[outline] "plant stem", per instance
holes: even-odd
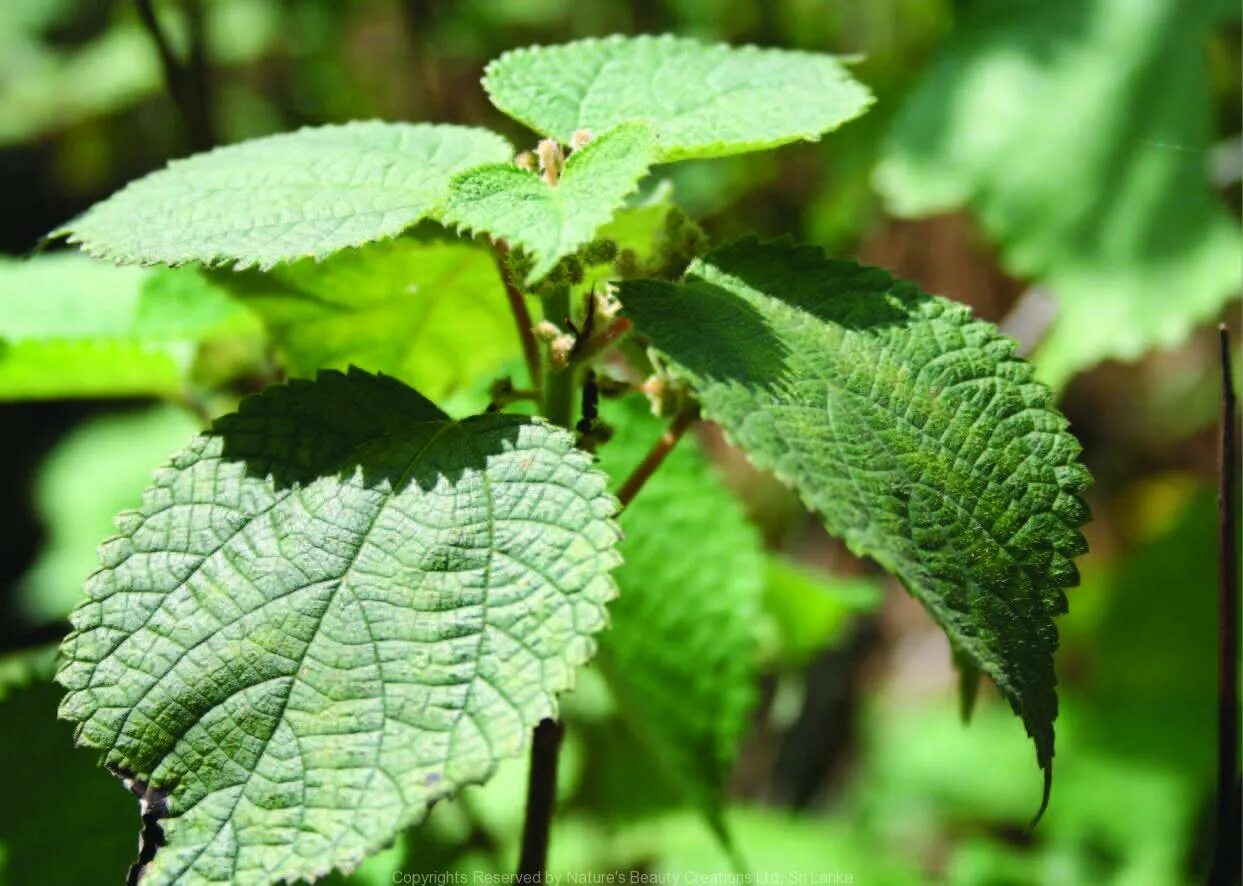
[[[1215,852],[1210,882],[1216,884],[1237,883],[1240,869],[1240,829],[1243,795],[1240,791],[1238,754],[1239,714],[1238,656],[1239,624],[1238,532],[1237,515],[1238,491],[1238,453],[1235,435],[1235,405],[1228,330],[1224,324],[1220,327],[1221,405],[1218,473],[1219,543],[1219,619],[1218,630],[1219,662],[1217,807]]]
[[[574,393],[575,372],[572,365],[559,369],[550,365],[545,381],[544,394],[544,415],[548,420],[569,430],[573,430]],[[559,326],[563,325],[570,314],[570,292],[568,286],[560,286],[544,299],[544,315],[545,319]]]
[[[183,65],[174,53],[164,30],[159,23],[151,0],[134,0],[140,20],[150,36],[158,54],[167,90],[181,118],[186,141],[192,151],[207,150],[215,144],[209,110],[204,29],[204,13],[199,0],[187,0],[185,10],[190,38],[189,64]]]
[[[697,411],[692,408],[683,408],[675,417],[671,424],[656,442],[650,451],[624,482],[618,492],[617,497],[622,507],[628,506],[649,478],[659,467],[697,417]]]
[[[536,875],[542,876],[546,869],[551,821],[555,803],[559,748],[564,730],[563,724],[551,719],[544,719],[537,726],[533,735],[526,810],[518,872],[521,882],[531,882]]]
[[[533,324],[524,295],[514,280],[508,262],[508,248],[504,243],[494,242],[494,251],[500,275],[517,329],[532,389],[540,390],[541,384],[541,366],[539,348],[533,332]]]
[[[196,150],[205,150],[213,146],[216,142],[211,110],[212,105],[210,92],[209,61],[207,50],[207,19],[202,0],[183,0],[189,35],[189,48],[187,62],[184,67],[187,90],[190,100],[192,128],[188,130],[190,141]]]
[[[559,749],[563,732],[563,725],[553,719],[543,719],[533,732],[524,825],[518,875],[528,882],[537,875],[542,877],[546,867],[551,824],[555,803]],[[557,370],[550,365],[545,378],[543,413],[548,420],[569,430],[573,430],[574,389],[575,373],[572,365]],[[570,308],[569,286],[561,286],[544,299],[544,319],[561,326],[568,319]]]

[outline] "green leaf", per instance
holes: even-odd
[[[600,664],[629,727],[664,770],[664,776],[705,814],[716,833],[727,840],[721,809],[724,790],[755,699],[757,640],[755,628],[763,591],[764,562],[759,535],[690,438],[675,449],[621,515],[623,565],[616,574],[621,596],[610,608],[613,627],[601,640]],[[642,398],[626,399],[604,413],[616,432],[601,452],[601,466],[620,483],[663,432],[665,424],[652,418]]]
[[[355,371],[272,388],[198,438],[157,476],[140,509],[117,518],[121,534],[100,549],[104,568],[91,579],[62,650],[63,716],[76,722],[79,743],[104,750],[104,762],[167,796],[163,846],[145,871],[143,883],[314,879],[333,868],[352,869],[462,785],[486,781],[501,760],[524,752],[535,723],[557,711],[555,694],[571,686],[574,669],[590,657],[614,588],[615,500],[569,433],[540,421],[497,413],[456,422],[396,380]]]
[[[907,851],[900,852],[877,838],[874,827],[858,827],[838,816],[799,815],[783,809],[741,806],[730,809],[729,820],[746,864],[741,866],[707,838],[689,815],[674,813],[627,828],[615,838],[628,858],[641,860],[643,871],[656,882],[728,883],[733,882],[763,883],[768,880],[829,886],[834,883],[900,884],[925,880]]]
[[[131,184],[56,232],[94,255],[128,263],[200,263],[266,267],[303,257],[322,258],[339,250],[396,235],[431,213],[447,193],[452,175],[477,165],[509,159],[512,149],[504,139],[485,130],[459,126],[389,123],[369,121],[313,128],[252,140],[179,160]]]
[[[198,422],[181,408],[163,406],[137,412],[90,418],[62,438],[40,466],[34,481],[35,506],[44,529],[45,542],[34,562],[16,585],[17,604],[23,614],[38,623],[64,618],[80,599],[82,583],[97,567],[96,545],[112,530],[113,518],[120,510],[139,506],[144,488],[149,484],[154,466],[163,463],[198,429]]]
[[[567,143],[575,130],[586,129],[600,133],[626,121],[645,120],[655,127],[661,162],[721,156],[774,147],[798,140],[813,140],[864,112],[872,100],[867,89],[852,79],[839,59],[826,55],[794,51],[705,44],[667,35],[590,39],[553,47],[536,47],[507,52],[488,66],[483,84],[495,106],[543,134]]]
[[[134,14],[126,17],[121,9],[106,13],[97,23],[102,26],[108,16],[120,11],[98,35],[95,28],[74,33],[70,47],[62,38],[84,6],[75,0],[6,0],[0,11],[0,144],[25,141],[116,112],[165,88],[159,60],[150,36]],[[281,39],[280,11],[259,0],[216,0],[204,7],[208,34],[229,34],[229,40],[213,41],[212,64],[223,67],[256,59]],[[161,23],[178,38],[185,27],[182,15],[161,16]]]
[[[1243,284],[1243,244],[1237,223],[1210,186],[1208,157],[1212,130],[1207,38],[1218,14],[1206,3],[1154,0],[1141,6],[1098,0],[1027,0],[1013,5],[983,4],[898,116],[875,181],[895,212],[916,216],[970,206],[1014,274],[1034,279],[1058,301],[1058,315],[1035,356],[1040,376],[1059,385],[1078,371],[1106,359],[1136,359],[1149,348],[1175,346],[1197,324],[1212,319]]]
[[[838,637],[853,614],[877,609],[883,600],[883,593],[877,581],[865,578],[828,575],[777,557],[768,557],[765,566],[764,613],[774,626],[778,642],[772,656],[785,665],[795,667],[804,666]]]
[[[536,260],[526,279],[531,284],[545,275],[558,261],[589,241],[600,226],[604,225],[623,204],[626,196],[634,192],[655,157],[652,130],[643,123],[627,123],[597,137],[570,155],[556,185],[550,185],[540,176],[510,163],[491,164],[467,171],[454,178],[442,217],[445,222],[471,231],[485,232],[529,251]]]
[[[0,399],[171,394],[178,392],[197,343],[220,338],[257,335],[259,327],[250,313],[192,270],[120,268],[73,253],[51,253],[28,261],[0,258]]]
[[[56,647],[34,653],[40,661],[31,663],[32,653],[11,654],[0,658],[0,674],[34,669],[38,678],[18,682],[0,681],[0,753],[13,764],[5,775],[5,802],[0,804],[0,883],[57,886],[121,880],[126,866],[133,858],[136,828],[134,815],[135,801],[85,754],[71,753],[71,727],[56,718],[59,689],[49,680]]]
[[[754,462],[790,484],[854,553],[872,557],[901,580],[945,629],[952,643],[992,678],[1035,740],[1038,761],[1050,779],[1057,703],[1053,662],[1057,633],[1052,618],[1067,609],[1063,588],[1078,580],[1072,558],[1085,549],[1078,527],[1088,516],[1079,494],[1089,481],[1064,418],[1050,407],[1048,389],[1030,380],[1031,367],[1013,357],[1014,345],[988,324],[972,321],[967,309],[890,277],[885,271],[826,259],[819,250],[744,239],[693,263],[683,286],[656,281],[624,281],[620,294],[627,313],[700,400],[706,418],[717,421]]]
[[[264,320],[291,376],[313,376],[317,369],[356,367],[395,376],[438,402],[518,353],[519,345],[498,271],[490,253],[469,244],[419,241],[402,238],[361,247],[320,262],[305,260],[263,272],[219,273],[216,278]]]

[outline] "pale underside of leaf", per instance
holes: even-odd
[[[626,197],[634,192],[656,156],[652,130],[645,124],[631,122],[600,134],[570,156],[556,185],[550,185],[539,176],[511,164],[493,164],[466,171],[454,179],[441,219],[447,224],[475,232],[485,232],[531,253],[537,259],[527,276],[528,284],[537,282],[563,258],[579,248],[623,206]]]
[[[666,35],[589,39],[559,46],[526,48],[506,53],[488,66],[483,83],[494,105],[543,134],[567,143],[573,132],[584,128],[599,133],[626,121],[645,120],[655,128],[661,162],[728,155],[774,147],[798,140],[813,140],[863,113],[873,100],[869,91],[850,76],[841,60],[831,56],[797,51],[701,44],[694,40]]]
[[[459,126],[368,121],[306,129],[245,142],[179,160],[131,184],[57,231],[93,255],[127,263],[200,263],[266,267],[302,258],[322,258],[339,250],[394,236],[429,214],[446,195],[451,176],[470,167],[507,160],[513,152],[506,140],[485,130]]]
[[[556,712],[555,694],[571,686],[574,669],[589,658],[616,587],[608,573],[616,564],[615,501],[569,433],[537,420],[496,414],[455,422],[396,380],[355,371],[291,383],[246,401],[159,472],[140,509],[117,518],[121,535],[100,549],[104,567],[87,584],[87,599],[75,610],[58,679],[68,690],[60,713],[76,723],[79,742],[105,751],[104,763],[167,796],[163,846],[143,872],[143,883],[314,879],[335,867],[348,870],[425,815],[429,805],[463,785],[486,780],[500,760],[521,754],[537,721]]]
[[[945,629],[954,647],[992,678],[1031,734],[1049,786],[1057,705],[1053,659],[1058,637],[1052,618],[1067,608],[1063,588],[1078,581],[1072,558],[1085,549],[1078,527],[1088,516],[1079,494],[1089,481],[1064,418],[1051,407],[1047,388],[1031,380],[1031,367],[1014,357],[1014,345],[951,301],[927,295],[879,270],[826,259],[818,250],[744,239],[693,263],[683,286],[648,280],[622,283],[621,298],[636,327],[698,396],[706,417],[718,422],[753,461],[791,484],[853,552],[871,557],[900,578]]]

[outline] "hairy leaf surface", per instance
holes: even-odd
[[[1024,0],[1011,4],[981,4],[898,115],[875,180],[893,210],[904,215],[922,215],[969,206],[1013,273],[1034,279],[1057,300],[1058,314],[1034,357],[1039,376],[1059,385],[1078,371],[1106,359],[1136,359],[1148,348],[1178,345],[1196,324],[1212,319],[1243,285],[1243,241],[1237,223],[1209,180],[1212,134],[1208,37],[1221,18],[1239,19],[1239,4],[1158,0],[1135,4],[1096,0]]]
[[[474,166],[509,159],[512,149],[502,138],[486,130],[457,126],[368,121],[313,128],[252,140],[172,162],[166,168],[133,182],[58,231],[94,255],[129,263],[198,263],[264,267],[301,258],[322,258],[334,252],[396,235],[429,214],[445,196],[453,174]]]
[[[616,572],[621,595],[611,608],[613,628],[602,637],[600,663],[629,726],[663,767],[665,777],[708,817],[717,834],[726,836],[720,801],[755,697],[757,645],[756,627],[763,591],[764,561],[758,534],[691,439],[680,443],[621,516],[623,566]],[[601,466],[620,483],[665,430],[641,398],[630,398],[605,411],[603,417],[613,425],[616,434],[601,451]]]
[[[291,375],[311,377],[318,369],[354,367],[395,376],[438,402],[519,352],[519,344],[495,262],[488,252],[470,244],[419,241],[401,238],[348,251],[319,262],[307,260],[277,267],[268,272],[219,273],[217,278],[265,321]]]
[[[853,79],[837,57],[806,52],[706,44],[667,35],[590,39],[559,46],[525,48],[506,53],[488,66],[483,83],[494,105],[543,134],[567,143],[575,130],[586,129],[599,133],[626,121],[645,120],[655,127],[661,161],[715,157],[774,147],[797,140],[812,140],[863,113],[872,100],[868,90]]]
[[[571,685],[574,668],[589,659],[615,587],[608,571],[617,564],[614,498],[569,433],[537,420],[495,414],[456,422],[396,380],[355,371],[270,389],[202,435],[158,474],[140,510],[119,516],[121,535],[102,548],[103,569],[87,583],[87,599],[75,610],[58,680],[68,689],[61,715],[78,722],[78,741],[105,751],[104,762],[167,796],[166,843],[146,869],[144,883],[313,879],[334,867],[351,869],[461,785],[486,781],[500,760],[522,753],[537,721],[556,712],[555,694]]]
[[[1015,345],[961,307],[875,269],[826,259],[819,250],[746,239],[715,251],[692,265],[683,286],[656,281],[623,282],[620,295],[628,313],[670,363],[672,373],[696,391],[707,417],[718,422],[757,465],[771,469],[821,514],[829,531],[896,574],[945,629],[952,643],[991,677],[1025,723],[1049,782],[1053,752],[1053,724],[1057,709],[1053,655],[1058,639],[1053,617],[1067,609],[1063,588],[1078,580],[1072,558],[1085,549],[1078,527],[1088,516],[1079,494],[1089,481],[1064,418],[1050,406],[1048,390],[1030,379],[1031,368],[1013,356]]]
[[[0,259],[0,399],[172,394],[180,387],[196,343],[232,336],[256,336],[260,327],[249,312],[191,270],[120,268],[73,253],[52,253],[29,260]]]
[[[655,157],[652,130],[643,123],[626,123],[590,141],[587,145],[569,156],[557,185],[549,185],[540,176],[509,163],[493,164],[466,171],[454,179],[443,215],[444,222],[472,231],[485,232],[527,250],[537,259],[528,276],[528,282],[536,282],[560,260],[591,239],[596,230],[613,216],[629,194],[633,193]]]

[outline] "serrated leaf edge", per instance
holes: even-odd
[[[310,252],[271,262],[216,256],[206,260],[192,259],[171,262],[158,260],[136,259],[118,253],[108,247],[100,247],[87,242],[77,234],[74,226],[99,204],[95,204],[40,239],[41,246],[63,239],[66,244],[79,247],[80,251],[92,257],[123,266],[154,267],[176,267],[196,265],[209,269],[240,271],[255,269],[265,272],[277,267],[309,259],[317,263],[348,250],[356,250],[371,244],[395,239],[424,218],[434,218],[447,193],[421,214],[411,218],[402,229],[348,246],[328,251]],[[344,130],[374,125],[414,127],[424,130],[441,130],[468,131],[487,135],[512,155],[513,147],[503,136],[482,127],[443,123],[412,123],[368,118],[339,124],[307,125],[288,131],[228,145],[219,146],[197,154],[171,160],[162,167],[127,183],[104,199],[109,200],[152,177],[175,169],[198,158],[232,151],[256,141],[291,137],[311,131]],[[465,172],[491,164],[484,163],[459,172]]]
[[[588,234],[575,243],[571,238],[571,246],[554,260],[536,261],[524,281],[524,286],[533,287],[552,271],[561,260],[571,255],[584,244],[590,242],[595,233],[613,220],[620,211],[627,208],[626,201],[639,191],[645,174],[636,180],[631,188],[619,197],[617,206]],[[478,236],[491,239],[492,235],[482,226],[477,227],[445,217],[448,207],[446,197],[432,216],[436,221],[459,236],[469,239]],[[584,147],[572,153],[566,162],[567,170],[576,157],[587,155],[600,140],[622,128],[642,126],[650,132],[656,145],[656,131],[647,120],[633,120],[620,123],[589,141]],[[508,163],[488,163],[463,170],[453,176],[448,189],[451,196],[459,180],[487,169],[508,169],[517,168]],[[649,173],[656,158],[654,154],[648,166]],[[537,178],[537,173],[527,173]],[[557,185],[545,185],[551,189]],[[512,245],[522,246],[521,242]]]
[[[1081,495],[1091,483],[1091,477],[1078,459],[1083,447],[1067,430],[1070,422],[1053,406],[1054,396],[1049,386],[1034,378],[1034,366],[1016,355],[1017,344],[999,332],[995,324],[974,317],[968,307],[941,296],[925,293],[910,283],[915,289],[936,302],[941,309],[964,319],[963,325],[976,324],[992,334],[993,339],[1005,343],[1006,357],[998,359],[997,364],[1013,364],[1022,378],[1011,378],[1012,383],[1032,396],[1028,405],[1055,416],[1061,428],[1058,432],[1067,442],[1068,464],[1063,467],[1071,470],[1055,471],[1060,492],[1072,497],[1082,505],[1083,518],[1078,525],[1083,526],[1089,519],[1089,507]],[[889,288],[906,283],[883,269],[849,260],[830,259],[820,247],[798,244],[789,236],[763,241],[755,235],[748,235],[718,248],[725,249],[751,243],[761,247],[778,245],[798,253],[813,254],[819,258],[847,264],[874,272],[883,272],[889,279]],[[718,424],[727,442],[742,453],[753,466],[772,475],[787,488],[795,492],[810,513],[820,513],[810,496],[800,489],[794,477],[741,445],[726,426]],[[1039,819],[1048,805],[1051,788],[1054,751],[1052,721],[1049,727],[1050,748],[1047,759],[1042,754],[1037,736],[1019,707],[1017,711],[1029,736],[1036,744],[1037,761],[1044,773],[1042,800],[1035,819]],[[673,379],[693,390],[690,378],[654,344],[652,349],[662,358],[663,370]],[[1076,570],[1066,577],[1048,576],[1047,588],[1060,591],[1079,584]],[[1050,620],[1066,611],[1065,596],[1062,592],[1060,607],[1049,608],[1042,593],[1039,597],[1043,609]],[[863,550],[852,540],[842,539],[854,555],[876,560],[875,554]],[[1069,558],[1087,551],[1086,537],[1077,531],[1079,543],[1074,551],[1064,554]],[[693,262],[678,282],[685,283],[700,262],[705,263],[710,254]],[[915,599],[921,599],[905,580],[886,567]],[[701,402],[700,406],[703,418],[716,422],[712,409]],[[1052,655],[1058,644],[1058,631],[1054,622]],[[1057,680],[1054,670],[1051,690],[1056,690]],[[993,676],[987,669],[980,667],[981,672]],[[1013,706],[1018,702],[1007,697],[1007,701]]]
[[[499,110],[539,134],[556,139],[562,137],[536,124],[529,114],[518,113],[501,105],[488,81],[501,65],[529,55],[538,55],[546,51],[580,46],[591,47],[601,46],[608,47],[628,43],[682,44],[700,49],[720,48],[745,55],[761,55],[776,53],[820,60],[829,59],[845,66],[863,59],[859,54],[840,55],[803,50],[760,46],[754,43],[732,44],[721,42],[706,42],[693,38],[667,34],[629,36],[616,34],[603,37],[591,37],[559,44],[538,44],[508,50],[487,63],[480,82],[491,103]],[[659,148],[655,165],[697,159],[710,159],[761,150],[773,149],[799,141],[818,142],[822,137],[866,113],[876,101],[876,97],[864,83],[852,78],[849,82],[861,92],[861,105],[856,112],[828,128],[805,132],[782,138],[744,142],[719,141],[697,145],[692,149],[660,149],[660,128],[650,117],[634,118],[653,126]]]
[[[570,665],[563,686],[549,688],[540,701],[547,701],[546,708],[531,716],[536,721],[560,716],[559,696],[574,689],[577,682],[577,670],[593,659],[598,649],[598,634],[609,628],[609,611],[606,605],[620,595],[614,572],[624,561],[615,545],[604,556],[606,569],[591,582],[605,584],[600,598],[603,617],[599,630],[580,645],[567,648],[566,662]],[[468,779],[431,795],[422,809],[414,809],[393,827],[394,834],[420,824],[438,802],[451,797],[463,788],[484,784],[492,778],[503,761],[522,757],[529,749],[532,735],[528,729],[523,745],[513,754],[493,756],[486,771],[477,779]],[[583,468],[583,474],[596,474],[600,497],[613,505],[613,516],[603,520],[618,542],[623,536],[616,516],[621,512],[620,503],[609,488],[609,478],[599,470],[590,454],[574,446],[572,441],[563,455],[570,464]],[[73,629],[59,643],[54,681],[68,692],[74,692],[62,679],[63,673],[74,663],[65,656],[64,646],[81,634],[80,613],[93,600],[88,590],[100,574],[114,567],[101,566],[83,582],[88,596],[76,604],[68,619]],[[317,866],[298,873],[296,879],[282,882],[314,882],[335,870],[345,875],[352,873],[362,862],[391,843],[391,837],[368,844],[357,858],[347,858],[327,866]],[[237,413],[249,402],[251,408],[280,388],[315,385],[324,376],[345,376],[356,373],[374,375],[351,365],[345,372],[328,369],[319,371],[315,379],[295,378],[247,396],[238,404]],[[125,528],[126,521],[145,518],[142,508],[148,506],[151,486],[144,490],[142,507],[123,511],[113,520],[117,532],[97,548],[102,563],[104,550],[113,543],[128,538]],[[74,747],[87,748],[107,753],[115,749],[83,738],[84,723],[65,712],[66,695],[58,706],[57,719],[74,723]],[[168,790],[170,799],[178,785],[162,785],[151,782],[152,773],[130,765],[133,761],[123,760],[116,763],[152,787]],[[183,448],[152,473],[153,483],[165,472],[178,470],[173,462]],[[533,423],[568,434],[564,429],[538,416],[524,418]],[[218,423],[218,419],[210,429],[195,435],[190,444],[211,435]],[[443,422],[459,425],[463,422],[445,414]],[[408,387],[398,380],[381,373],[373,374]],[[300,484],[294,483],[281,499],[296,491]]]

